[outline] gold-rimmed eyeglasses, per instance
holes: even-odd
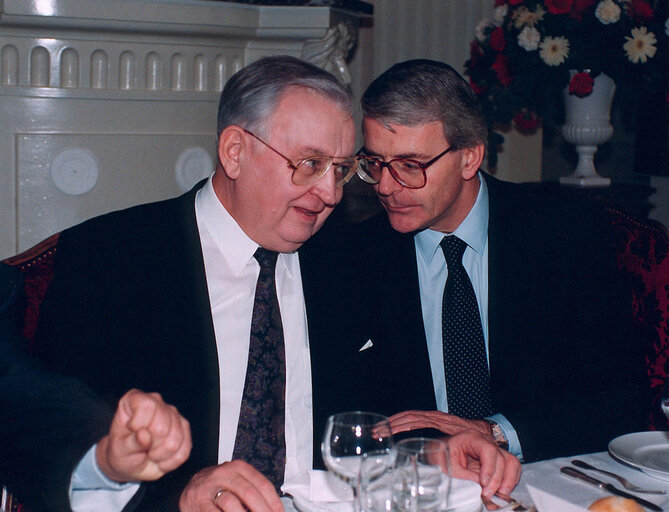
[[[313,156],[303,159],[298,162],[294,162],[250,131],[242,128],[242,130],[253,137],[285,160],[288,167],[293,170],[291,178],[293,183],[298,186],[306,186],[311,185],[327,173],[332,168],[335,175],[335,182],[336,186],[342,186],[350,180],[357,170],[358,165],[357,158],[336,157],[330,156]]]
[[[364,154],[364,147],[357,153],[358,163],[358,176],[367,183],[376,184],[380,181],[383,169],[387,167],[392,177],[400,184],[404,187],[412,189],[419,189],[425,186],[427,181],[426,169],[455,148],[451,146],[427,162],[424,163],[410,158],[402,158],[392,159],[386,162],[376,157]]]

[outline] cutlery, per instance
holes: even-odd
[[[607,475],[619,481],[626,489],[636,493],[657,494],[666,494],[666,491],[662,490],[650,490],[641,488],[636,486],[623,477],[614,473],[595,467],[583,461],[577,459],[571,461],[572,464],[580,468],[599,472],[605,475]]]
[[[631,499],[645,507],[656,512],[661,512],[664,510],[657,505],[639,497],[619,489],[611,484],[600,481],[582,472],[575,468],[566,466],[559,469],[562,473],[590,484],[615,495]]]

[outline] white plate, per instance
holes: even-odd
[[[664,481],[669,481],[669,432],[654,431],[652,432],[641,432],[624,435],[614,439],[609,444],[608,449],[611,455],[621,461],[639,469],[648,475]]]

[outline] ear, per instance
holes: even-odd
[[[240,175],[240,156],[243,150],[243,133],[242,129],[235,125],[230,125],[221,132],[218,142],[218,158],[227,177],[234,180]]]
[[[475,146],[463,149],[462,152],[462,175],[465,180],[470,180],[476,175],[480,167],[485,153],[485,149],[483,143]]]

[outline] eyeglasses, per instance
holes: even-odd
[[[392,177],[404,187],[412,189],[418,189],[424,187],[427,181],[426,173],[426,169],[454,148],[451,146],[438,155],[427,162],[423,163],[413,159],[400,158],[391,160],[386,162],[376,157],[361,154],[364,148],[359,151],[357,156],[359,164],[357,172],[359,177],[364,181],[372,184],[376,184],[380,181],[383,169],[387,167]]]
[[[328,172],[332,168],[334,169],[336,186],[342,186],[350,180],[357,170],[358,164],[356,158],[344,158],[328,156],[312,156],[295,163],[271,146],[250,131],[241,128],[247,133],[286,160],[287,166],[292,170],[292,174],[291,178],[293,183],[298,186],[306,186],[314,183]]]

